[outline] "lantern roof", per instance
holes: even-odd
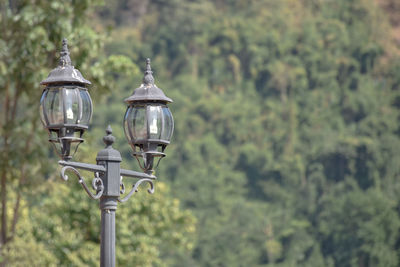
[[[172,99],[168,98],[161,89],[156,86],[154,82],[154,78],[152,74],[153,73],[151,69],[149,57],[146,61],[146,70],[144,73],[143,82],[140,87],[135,89],[132,95],[124,100],[126,103],[143,102],[155,101],[158,102],[170,103],[173,102]]]
[[[39,84],[44,85],[54,84],[67,83],[76,83],[84,85],[89,85],[92,83],[85,79],[82,75],[79,70],[74,68],[71,63],[71,60],[69,54],[67,39],[64,38],[62,42],[62,49],[60,55],[59,65],[49,73],[48,77]]]

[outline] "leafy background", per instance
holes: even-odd
[[[99,213],[97,203],[88,199],[73,179],[64,184],[59,180],[56,159],[38,119],[39,83],[57,63],[58,52],[63,36],[69,39],[72,62],[94,85],[90,90],[94,103],[94,114],[91,126],[74,160],[93,162],[97,151],[103,146],[101,139],[108,124],[112,125],[117,141],[114,146],[122,151],[124,168],[136,168],[123,134],[122,123],[125,107],[123,100],[140,84],[145,58],[150,57],[157,85],[175,102],[170,106],[175,118],[175,132],[166,157],[160,164],[155,195],[148,195],[144,191],[117,209],[117,265],[125,266],[399,266],[400,238],[400,137],[399,119],[400,97],[400,3],[395,0],[283,0],[245,1],[241,0],[171,1],[129,0],[107,1],[86,0],[80,1],[0,0],[0,134],[1,261],[3,266],[97,266],[99,261]]]

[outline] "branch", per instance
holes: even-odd
[[[3,160],[1,161],[5,163],[2,167],[1,165],[2,170],[1,179],[1,189],[0,193],[1,197],[1,225],[0,240],[1,244],[5,244],[7,241],[7,185],[6,181],[7,177],[6,170],[8,169],[8,165],[7,160],[3,158]],[[4,115],[5,119],[4,120],[3,129],[4,133],[3,134],[4,142],[3,157],[8,156],[8,141],[9,133],[7,129],[8,125],[9,118],[9,107],[10,103],[8,82],[5,87],[5,100],[4,109],[5,107]]]
[[[11,235],[8,239],[8,240],[12,240],[14,238],[16,226],[17,223],[19,218],[19,213],[21,194],[21,189],[25,182],[27,175],[27,171],[26,162],[28,161],[24,161],[22,168],[21,175],[18,184],[17,196],[17,200],[13,210],[14,210],[13,218],[11,228]],[[33,137],[35,131],[34,131],[36,124],[37,119],[36,121],[35,119],[31,121],[31,124],[32,128],[28,137],[25,141],[24,150],[28,155],[30,152],[32,142],[31,141]]]
[[[11,229],[11,234],[7,239],[6,241],[8,242],[12,240],[13,239],[15,235],[16,225],[19,218],[19,212],[21,196],[21,192],[19,189],[17,192],[17,197],[16,204],[15,204],[13,217]]]

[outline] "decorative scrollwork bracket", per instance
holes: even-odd
[[[95,171],[95,176],[92,181],[92,186],[93,190],[96,190],[96,194],[93,194],[89,189],[79,171],[73,167],[69,166],[64,166],[61,170],[61,178],[65,181],[67,181],[69,177],[66,175],[66,171],[70,171],[74,173],[78,178],[78,181],[91,199],[98,199],[102,196],[104,189],[103,181],[99,177],[99,173]]]
[[[134,193],[138,192],[139,185],[145,182],[149,183],[150,187],[148,190],[149,193],[152,194],[154,193],[154,188],[153,181],[152,179],[144,178],[139,180],[132,186],[132,188],[128,194],[124,197],[122,198],[118,198],[118,201],[122,203],[127,201]],[[125,186],[122,180],[122,175],[121,177],[120,183],[121,189],[120,191],[122,195],[125,191]]]

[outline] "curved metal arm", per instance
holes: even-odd
[[[122,176],[134,178],[142,178],[153,179],[153,180],[157,179],[157,177],[151,174],[150,176],[150,174],[138,172],[124,169],[121,169],[120,171],[120,175]]]
[[[97,191],[95,196],[91,191],[90,191],[83,178],[80,174],[78,170],[73,167],[69,166],[66,166],[61,169],[61,178],[65,181],[67,181],[69,177],[64,173],[67,171],[72,171],[78,178],[79,183],[80,183],[91,199],[99,199],[102,195],[104,190],[104,186],[102,181],[99,177],[99,175],[96,171],[95,176],[95,178],[93,178],[92,183],[92,188]]]
[[[126,196],[121,199],[122,198],[118,198],[118,201],[122,203],[122,202],[126,202],[133,194],[137,192],[139,187],[141,183],[146,182],[150,184],[151,188],[148,189],[148,192],[151,194],[155,193],[154,192],[154,187],[152,179],[145,178],[139,180],[133,185],[131,190]],[[120,184],[121,186],[121,193],[123,189],[124,192],[125,191],[125,187],[122,181],[122,176],[121,178]]]
[[[69,166],[74,168],[79,169],[85,170],[93,172],[99,172],[104,173],[106,170],[104,166],[100,165],[90,164],[78,162],[66,161],[59,161],[58,163],[63,166]]]

